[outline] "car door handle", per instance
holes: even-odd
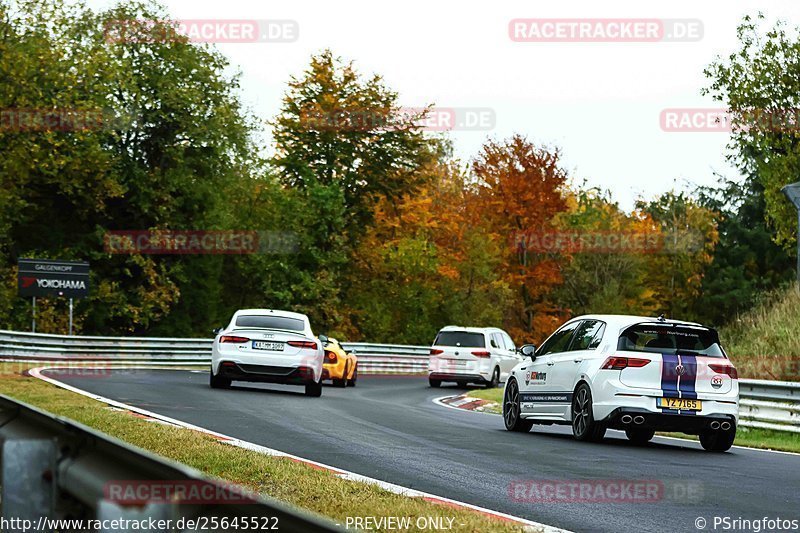
[[[575,361],[573,362],[577,363],[581,363],[583,360],[582,358],[578,358],[573,360]]]
[[[552,361],[548,361],[546,364],[548,365],[546,366],[552,366],[556,363]]]

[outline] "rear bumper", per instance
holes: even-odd
[[[340,362],[335,363],[337,364],[323,364],[322,375],[322,380],[335,379],[344,379],[345,368],[345,364]]]
[[[621,430],[632,428],[652,429],[658,431],[671,431],[692,434],[696,434],[709,429],[719,429],[719,426],[711,427],[713,423],[721,424],[728,423],[735,428],[737,420],[734,415],[721,413],[717,414],[703,415],[679,414],[667,414],[659,412],[654,412],[644,408],[626,407],[619,407],[613,411],[601,421],[609,428]],[[643,419],[639,424],[639,416]],[[627,420],[628,416],[632,420]]]
[[[702,394],[697,394],[697,399],[702,402],[702,410],[697,412],[682,411],[678,412],[666,412],[657,405],[657,399],[665,395],[659,390],[627,387],[614,378],[601,381],[596,381],[593,385],[592,389],[594,417],[598,420],[608,420],[621,409],[638,412],[643,411],[650,414],[652,418],[669,420],[672,416],[679,420],[687,420],[687,424],[695,424],[690,420],[697,419],[705,419],[712,420],[719,417],[732,417],[734,422],[738,422],[738,388],[734,391],[716,395]]]
[[[313,368],[305,366],[289,367],[238,363],[230,361],[220,361],[218,368],[217,376],[226,378],[235,381],[241,381],[286,384],[302,385],[319,381]]]
[[[443,381],[453,381],[471,383],[484,383],[488,380],[481,375],[477,374],[444,373],[438,372],[429,373],[429,379]]]

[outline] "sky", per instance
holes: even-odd
[[[736,28],[744,15],[764,12],[769,20],[782,19],[800,25],[800,3],[795,0],[674,0],[669,2],[556,0],[498,1],[406,0],[402,2],[281,0],[163,0],[170,17],[181,20],[216,19],[287,20],[295,23],[296,39],[287,34],[286,42],[237,42],[215,44],[241,74],[242,102],[266,121],[277,114],[289,78],[302,74],[312,55],[327,47],[346,60],[353,60],[361,73],[382,75],[387,85],[399,93],[402,106],[417,107],[432,104],[445,109],[488,109],[494,119],[481,129],[448,131],[458,157],[466,162],[476,155],[488,136],[499,140],[520,132],[535,143],[561,149],[564,165],[575,182],[609,190],[624,209],[631,209],[638,198],[648,199],[670,189],[691,189],[696,185],[714,185],[719,175],[737,180],[739,173],[726,162],[727,132],[664,131],[660,119],[664,110],[720,108],[720,104],[700,92],[709,83],[702,71],[718,56],[725,57],[737,49]],[[695,37],[654,42],[519,42],[510,36],[509,23],[515,19],[628,19],[689,20]],[[93,8],[109,7],[112,1],[88,0]]]

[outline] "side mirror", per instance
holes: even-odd
[[[534,361],[536,357],[535,352],[537,347],[533,344],[525,344],[519,349],[519,353],[524,357],[530,357]]]
[[[328,342],[329,340],[328,336],[323,334],[320,334],[318,337],[320,341],[324,344]]]
[[[215,336],[222,332],[224,328],[222,327],[217,327],[219,328],[215,328],[212,330],[212,334]]]

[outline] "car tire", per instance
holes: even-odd
[[[489,389],[498,387],[500,380],[500,371],[499,367],[495,367],[491,380],[486,382],[485,385],[486,388]]]
[[[341,379],[332,379],[332,383],[334,387],[341,388],[345,388],[347,385],[347,381],[346,377],[348,373],[349,369],[346,365]]]
[[[702,446],[706,451],[715,452],[724,452],[730,449],[734,442],[736,433],[736,429],[735,426],[727,431],[705,431],[699,435],[700,442]]]
[[[606,431],[606,427],[602,423],[595,421],[593,415],[591,389],[587,383],[581,383],[577,388],[573,396],[572,407],[572,423],[573,435],[576,440],[591,442],[598,442],[602,440]]]
[[[519,388],[515,379],[510,378],[504,393],[503,408],[503,417],[505,426],[508,431],[521,432],[525,433],[530,431],[533,425],[533,421],[522,419],[520,414]]]
[[[429,386],[433,388],[440,388],[442,382],[440,381],[442,380],[433,379],[429,378]]]
[[[320,397],[322,394],[322,386],[321,382],[308,382],[305,386],[305,395],[311,397]]]
[[[638,428],[627,428],[625,431],[627,438],[633,443],[639,445],[643,445],[650,441],[654,437],[655,431],[650,429]]]
[[[353,387],[357,386],[356,385],[357,379],[357,363],[355,369],[354,367],[352,378],[348,380],[348,386]]]
[[[213,373],[211,369],[210,374],[209,384],[212,389],[226,389],[230,388],[232,380],[224,377],[216,376]]]

